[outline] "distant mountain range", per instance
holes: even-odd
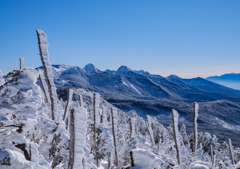
[[[143,117],[147,114],[158,117],[158,120],[171,122],[171,109],[176,109],[180,114],[182,118],[182,121],[191,123],[193,118],[193,102],[198,102],[200,106],[198,123],[207,128],[219,128],[219,131],[210,131],[221,137],[221,130],[223,130],[233,134],[237,131],[240,132],[240,91],[229,88],[203,78],[184,79],[175,75],[171,75],[167,77],[163,77],[159,75],[155,75],[143,70],[137,71],[125,66],[118,67],[118,70],[109,70],[103,71],[98,69],[93,64],[89,64],[82,68],[77,66],[53,65],[54,81],[58,90],[58,95],[65,100],[67,97],[67,88],[79,87],[88,89],[88,90],[100,93],[104,99],[126,112],[134,110]],[[214,125],[218,127],[213,127]]]
[[[213,76],[206,78],[207,80],[223,85],[231,88],[240,90],[240,73],[236,74],[237,73],[227,73],[229,74],[225,74],[220,76]]]

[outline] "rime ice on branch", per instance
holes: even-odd
[[[177,155],[178,165],[180,166],[181,162],[180,151],[179,153],[180,145],[178,130],[178,121],[179,115],[177,111],[173,109],[172,110],[172,118],[173,128],[175,143]]]
[[[82,160],[84,153],[84,149],[86,142],[86,135],[87,131],[86,127],[87,121],[87,112],[85,108],[81,107],[77,107],[77,108],[71,110],[70,121],[70,148],[69,152],[70,157],[69,162],[69,169],[82,169],[83,167]]]
[[[116,166],[118,166],[118,155],[117,151],[116,138],[117,124],[117,119],[118,121],[117,114],[117,110],[115,108],[111,108],[112,123],[112,131],[113,139],[114,143],[115,155]]]
[[[67,105],[66,105],[64,113],[63,119],[65,122],[66,119],[69,115],[70,108],[72,104],[72,102],[73,90],[69,88],[68,91]]]
[[[20,70],[24,69],[25,67],[24,62],[24,58],[20,58],[22,57],[18,58],[20,59]]]
[[[59,118],[60,115],[58,115],[58,108],[57,103],[58,99],[56,91],[56,88],[54,83],[52,71],[52,67],[49,61],[48,46],[49,45],[46,38],[47,38],[47,36],[44,32],[40,30],[36,30],[38,39],[39,49],[41,59],[44,71],[44,73],[48,87],[49,92],[50,96],[51,106],[52,116],[52,120],[55,120],[55,115],[57,115],[57,120],[61,120]]]
[[[197,125],[198,111],[199,106],[197,102],[194,102],[194,120],[193,118],[194,124],[194,151],[192,152],[196,152],[197,150],[197,138],[198,134],[197,129]]]
[[[136,133],[135,132],[135,122],[134,118],[131,117],[130,120],[130,138],[134,137]]]
[[[2,86],[5,82],[5,81],[2,74],[1,69],[0,72],[0,86]]]
[[[41,69],[37,69],[39,73],[39,79],[43,89],[45,96],[46,101],[47,103],[50,102],[50,98],[49,93],[47,89],[48,89],[48,87],[45,81],[45,79],[42,73]]]
[[[147,115],[147,124],[146,122],[147,126],[147,127],[149,134],[152,145],[154,145],[153,135],[152,126],[152,120],[151,116]]]
[[[228,139],[229,155],[230,153],[231,160],[233,165],[234,165],[234,161],[233,156],[234,158],[233,154],[233,150],[232,146],[231,139]]]

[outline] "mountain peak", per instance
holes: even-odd
[[[124,65],[123,65],[121,66],[120,66],[116,72],[116,74],[123,74],[130,71],[134,71],[132,69]]]
[[[97,68],[91,63],[88,64],[83,68],[85,71],[97,73],[103,72]]]
[[[180,77],[174,74],[170,75],[166,78],[171,79],[182,79]]]

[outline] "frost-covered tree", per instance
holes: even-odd
[[[173,129],[175,144],[177,157],[178,163],[179,166],[181,163],[181,156],[179,151],[180,145],[179,137],[178,133],[179,135],[178,128],[178,118],[179,116],[177,111],[173,109],[172,112],[172,117]]]
[[[2,73],[0,69],[0,88],[3,84],[4,86],[5,81],[2,74]]]

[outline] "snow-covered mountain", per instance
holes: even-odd
[[[161,120],[166,120],[171,122],[171,110],[173,105],[178,112],[182,115],[182,119],[186,122],[191,122],[193,117],[192,112],[192,105],[196,100],[200,105],[200,115],[199,119],[202,123],[204,132],[209,126],[210,130],[214,128],[213,124],[216,125],[222,125],[216,130],[211,131],[218,136],[220,140],[224,139],[223,135],[218,131],[223,131],[233,134],[234,130],[239,128],[240,124],[240,108],[238,104],[240,101],[240,91],[229,88],[207,80],[202,78],[185,79],[172,75],[166,78],[162,77],[153,77],[152,74],[141,74],[134,70],[125,66],[121,66],[118,70],[121,70],[121,74],[116,74],[115,71],[109,72],[103,71],[99,73],[84,70],[81,68],[76,66],[54,65],[53,74],[56,74],[55,83],[58,89],[59,97],[66,99],[67,95],[67,88],[79,87],[100,93],[102,97],[120,109],[126,112],[134,110],[140,115],[145,118],[146,113],[157,117]],[[226,116],[226,111],[232,115],[230,116]],[[227,107],[227,109],[222,108],[221,104]]]
[[[83,69],[86,71],[96,73],[101,73],[102,71],[96,68],[93,64],[90,63],[86,65]]]
[[[166,78],[159,78],[137,72],[126,67],[122,67],[119,74],[98,71],[93,65],[87,66],[86,70],[75,66],[57,65],[51,66],[49,60],[47,36],[43,31],[37,30],[38,43],[43,70],[25,67],[22,58],[20,64],[20,69],[8,73],[4,79],[0,72],[1,87],[0,85],[0,169],[7,169],[128,169],[209,169],[213,168],[220,169],[236,169],[240,167],[240,155],[239,138],[240,129],[239,125],[240,105],[236,102],[239,96],[239,92],[198,78],[189,80],[183,79],[173,76]],[[210,86],[229,91],[229,95],[219,92],[211,92]],[[217,100],[218,96],[236,101],[222,100]],[[191,96],[192,92],[198,92],[199,96],[195,97]],[[134,108],[127,113],[118,108],[121,107],[125,110]],[[203,94],[211,93],[204,99]],[[198,99],[201,103],[191,102]],[[146,119],[138,115],[146,115]],[[171,79],[179,80],[174,83]],[[88,90],[99,91],[94,93]],[[212,132],[218,133],[216,137]],[[206,91],[203,87],[208,86]],[[220,143],[217,136],[220,136]],[[210,97],[214,101],[209,101]],[[83,85],[85,88],[78,87]],[[192,123],[194,121],[194,130]]]
[[[213,82],[226,86],[231,88],[240,90],[240,73],[236,74],[238,73],[227,73],[229,74],[224,74],[220,76],[215,76],[207,77],[206,79]]]

